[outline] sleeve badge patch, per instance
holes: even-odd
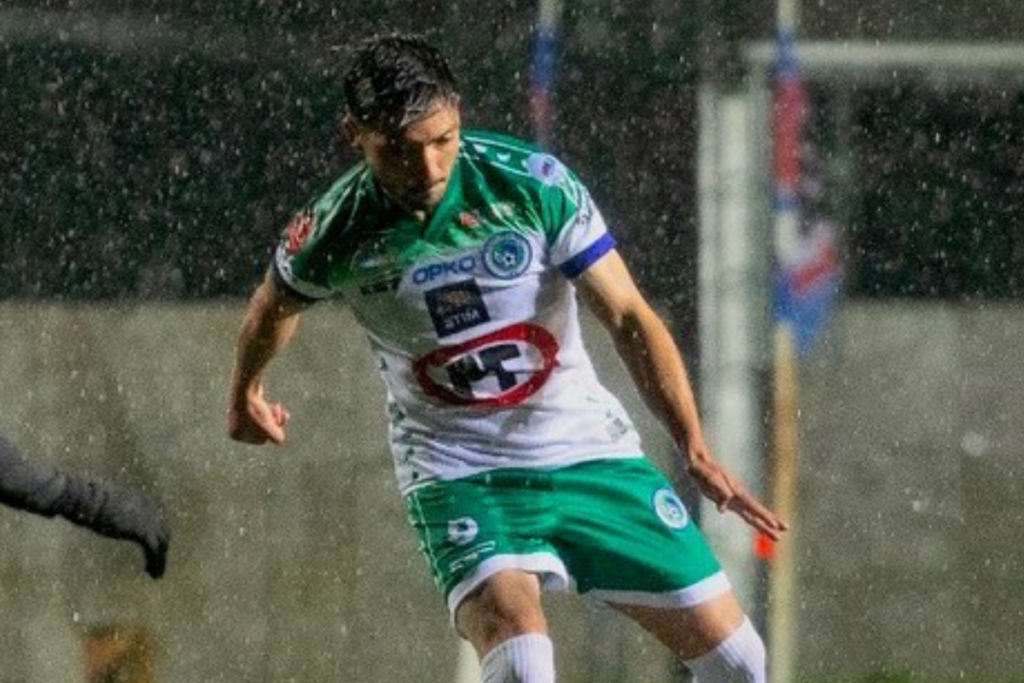
[[[312,233],[314,217],[311,211],[304,211],[293,218],[288,224],[285,230],[285,250],[289,255],[293,255],[297,253]]]
[[[564,165],[556,158],[550,154],[540,153],[534,153],[529,156],[526,162],[527,168],[531,176],[538,180],[545,185],[554,185],[561,181],[566,175],[566,171]]]

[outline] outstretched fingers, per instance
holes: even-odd
[[[788,528],[786,522],[756,499],[737,481],[722,468],[711,460],[699,460],[691,463],[689,470],[703,494],[716,505],[719,512],[731,511],[739,516],[751,527],[777,541]]]
[[[762,504],[743,489],[735,492],[728,502],[727,508],[739,516],[750,526],[774,540],[779,540],[782,533],[788,529],[788,524],[777,515]]]

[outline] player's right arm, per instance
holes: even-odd
[[[245,443],[262,444],[268,441],[279,445],[285,441],[284,427],[290,417],[282,404],[268,401],[264,394],[263,375],[270,363],[289,343],[297,330],[301,311],[308,306],[309,302],[296,296],[286,287],[277,282],[271,268],[251,299],[237,340],[234,366],[232,375],[228,415],[228,431],[231,438]]]

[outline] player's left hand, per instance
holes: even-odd
[[[739,516],[750,526],[774,540],[779,540],[782,533],[788,529],[788,524],[751,495],[740,482],[735,479],[714,460],[706,446],[699,446],[687,448],[687,472],[693,479],[701,493],[715,504],[720,512],[731,511]]]

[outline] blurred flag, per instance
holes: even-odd
[[[799,210],[799,188],[801,177],[801,156],[804,129],[808,113],[808,106],[806,90],[795,52],[795,34],[791,31],[783,30],[778,33],[774,80],[774,133],[776,206],[778,211]]]
[[[553,97],[556,66],[558,28],[561,11],[561,0],[540,0],[530,81],[529,103],[530,115],[534,130],[535,139],[542,147],[549,147],[552,141],[554,112],[553,107]]]
[[[775,316],[777,322],[789,325],[792,329],[798,355],[805,355],[813,346],[838,300],[841,281],[841,266],[837,232],[833,224],[819,215],[818,204],[824,191],[820,168],[808,163],[814,157],[810,143],[805,138],[810,106],[795,49],[795,33],[785,29],[779,31],[774,76],[774,166],[776,226]]]
[[[810,351],[828,320],[838,300],[841,287],[841,265],[835,228],[831,223],[822,220],[815,222],[798,237],[795,251],[784,263],[780,262],[776,267],[775,315],[777,321],[789,324],[793,332],[797,355],[804,356]]]

